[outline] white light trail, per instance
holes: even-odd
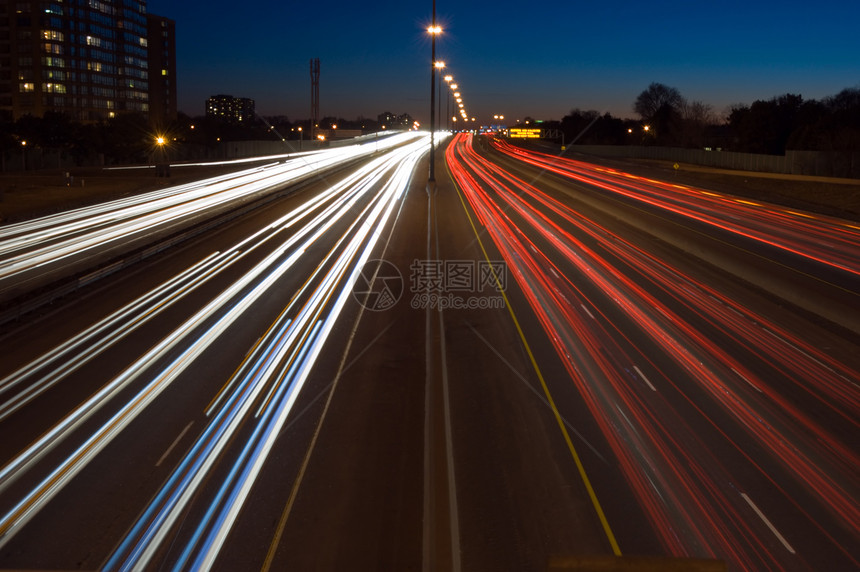
[[[426,152],[426,137],[413,135],[389,138],[389,143],[410,139],[414,142],[375,159],[342,182],[225,252],[213,254],[182,274],[116,312],[41,358],[0,380],[0,394],[15,392],[24,379],[45,378],[43,386],[15,394],[16,409],[101,353],[210,278],[299,221],[303,224],[252,268],[54,426],[0,470],[0,491],[34,469],[37,462],[80,429],[96,412],[112,403],[121,392],[143,383],[130,400],[120,403],[108,422],[95,430],[45,477],[28,477],[38,483],[0,519],[0,546],[4,545],[48,502],[122,431],[136,418],[287,273],[315,242],[322,239],[337,224],[353,221],[305,285],[309,298],[300,292],[293,296],[294,304],[306,298],[301,307],[288,307],[248,357],[245,364],[215,399],[210,409],[210,422],[182,463],[159,495],[112,557],[108,567],[126,566],[135,568],[151,560],[161,539],[167,538],[179,514],[197,493],[197,487],[215,462],[224,462],[223,451],[237,430],[246,423],[256,423],[253,442],[243,451],[210,512],[199,525],[183,557],[204,568],[212,565],[321,349],[347,300],[352,286],[407,185],[418,159]],[[367,201],[357,218],[354,211],[359,201]],[[164,368],[163,359],[180,353]],[[0,419],[13,410],[0,409]],[[245,183],[255,189],[253,176]]]
[[[200,216],[203,212],[226,208],[259,195],[271,189],[315,175],[344,162],[372,155],[379,150],[387,150],[402,144],[413,136],[408,134],[384,138],[378,145],[356,145],[307,154],[279,163],[274,163],[197,182],[168,188],[24,222],[0,227],[0,291],[7,288],[28,272],[61,266],[70,258],[77,258],[144,235],[149,235],[163,228],[172,228],[181,221]]]
[[[349,296],[351,286],[366,261],[408,180],[398,174],[412,172],[415,162],[424,152],[420,145],[410,151],[408,164],[400,158],[401,166],[373,202],[340,239],[345,247],[336,259],[332,268],[324,261],[306,285],[313,290],[311,299],[304,303],[295,319],[284,326],[273,325],[254,353],[230,383],[228,392],[222,392],[213,418],[204,434],[174,474],[171,481],[144,515],[108,564],[110,568],[121,564],[122,568],[131,569],[149,563],[162,539],[170,537],[170,529],[184,512],[187,504],[196,494],[197,485],[215,461],[223,455],[223,448],[250,414],[252,405],[261,397],[267,384],[273,388],[258,419],[254,434],[217,497],[180,557],[179,566],[185,566],[197,551],[194,569],[211,566],[290,410],[327,336]],[[334,296],[336,301],[325,319],[321,314]],[[374,179],[385,172],[378,167]],[[390,170],[391,160],[382,168]],[[219,506],[222,511],[216,516],[215,511]],[[233,480],[232,492],[227,488]]]

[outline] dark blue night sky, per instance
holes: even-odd
[[[485,122],[494,114],[558,120],[574,108],[608,111],[617,117],[634,117],[632,102],[653,81],[677,88],[688,99],[710,104],[718,115],[731,105],[791,93],[816,100],[850,87],[860,87],[860,3],[856,0],[764,0],[697,2],[668,0],[599,2],[555,1],[439,1],[436,15],[445,32],[437,40],[437,58],[445,61],[460,86],[470,114]],[[381,112],[408,113],[425,123],[428,117],[430,45],[427,29],[433,2],[376,1],[368,2],[299,2],[264,0],[241,3],[225,0],[148,0],[148,11],[176,19],[180,110],[191,115],[202,114],[207,96],[221,93],[256,99],[258,113],[299,119],[310,116],[310,58],[321,59],[320,114],[347,118],[374,117]]]

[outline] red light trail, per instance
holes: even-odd
[[[859,373],[791,331],[589,219],[557,199],[509,173],[474,151],[470,135],[460,134],[445,154],[450,172],[507,264],[617,459],[620,468],[667,553],[672,555],[723,558],[742,569],[812,565],[798,548],[804,538],[768,518],[755,500],[762,486],[774,491],[795,517],[805,521],[856,566],[860,564],[849,546],[856,545],[860,519],[857,467],[860,459],[848,436],[858,434]],[[525,162],[612,193],[648,203],[723,230],[727,230],[853,274],[860,273],[860,234],[857,227],[837,219],[808,215],[531,152],[494,141],[495,149]],[[829,523],[821,523],[821,510],[829,514]]]
[[[703,222],[714,227],[747,237],[860,277],[860,225],[836,218],[822,215],[798,212],[794,210],[682,185],[668,183],[560,157],[523,150],[496,139],[492,145],[502,153],[567,178],[578,181]]]

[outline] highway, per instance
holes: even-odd
[[[318,173],[369,155],[380,150],[380,142],[311,152],[258,158],[255,165],[220,176],[62,213],[16,224],[6,225],[0,229],[0,301],[51,282],[60,276],[96,265],[140,246],[150,246],[157,238],[168,236],[219,213],[235,211],[281,187],[308,180]],[[384,138],[381,144],[383,150],[396,143],[398,139]],[[240,166],[247,160],[232,162]]]
[[[521,168],[503,160],[504,169],[474,151],[465,138],[449,149],[448,164],[488,235],[508,263],[568,375],[564,383],[573,385],[596,422],[626,485],[665,551],[671,555],[721,558],[742,569],[820,569],[825,563],[837,569],[856,568],[858,519],[856,442],[858,413],[857,324],[860,289],[860,230],[856,224],[817,216],[521,150],[504,143],[493,143],[496,152],[538,169]],[[764,280],[781,291],[813,287],[849,330],[834,337],[797,317],[799,312],[777,308],[766,292],[746,286]],[[636,531],[618,527],[619,544],[636,553],[654,549],[637,543]],[[729,261],[729,270],[754,267],[734,278],[702,260]],[[627,500],[617,514],[607,508],[608,520],[626,527]],[[617,490],[598,490],[597,498],[614,499]],[[543,177],[539,188],[528,182]]]
[[[79,271],[206,218],[244,208],[238,215],[83,287],[20,321],[3,325],[0,347],[0,569],[222,569],[543,570],[552,562],[639,556],[726,562],[729,569],[846,570],[860,568],[860,461],[857,448],[860,398],[860,228],[854,223],[652,179],[467,135],[440,136],[436,184],[426,184],[428,134],[405,134],[333,154],[272,159],[270,164],[122,203],[0,228],[0,288],[12,296],[57,273]],[[250,210],[247,205],[275,189],[278,196]]]

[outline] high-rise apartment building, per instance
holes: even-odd
[[[147,19],[148,23],[148,30],[147,39],[149,55],[149,91],[150,121],[155,125],[163,126],[176,119],[177,113],[176,55],[175,50],[175,22],[167,18],[150,14]]]
[[[47,111],[63,112],[78,121],[91,122],[109,118],[127,112],[150,114],[150,81],[151,73],[148,26],[145,0],[10,0],[0,4],[0,112],[10,113],[14,120],[26,114],[41,116]],[[156,73],[174,73],[175,66],[163,65]],[[170,109],[159,100],[159,112]],[[174,57],[172,48],[167,55]],[[170,83],[175,87],[175,76]],[[172,35],[173,27],[167,32]]]
[[[251,122],[255,116],[255,100],[247,98],[237,98],[230,95],[215,95],[209,97],[206,102],[206,116],[223,120],[229,123],[240,124]]]

